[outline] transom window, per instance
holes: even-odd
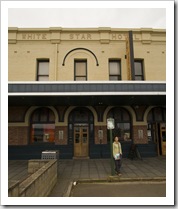
[[[74,80],[77,81],[83,81],[87,80],[87,60],[75,60],[74,63]]]
[[[49,79],[49,60],[37,60],[37,81],[48,81]]]
[[[121,80],[121,64],[120,60],[109,60],[109,80]]]
[[[166,120],[166,109],[161,107],[154,107],[156,108],[152,108],[148,114],[147,119],[147,120],[149,123],[158,122],[165,122]]]
[[[144,80],[143,69],[143,60],[134,60],[135,75],[135,80]]]
[[[49,108],[41,107],[43,108],[39,108],[34,111],[31,117],[31,143],[44,142],[54,142],[55,136],[55,120],[54,113]]]

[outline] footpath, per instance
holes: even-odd
[[[131,160],[123,157],[122,164],[122,169],[121,167],[122,176],[118,177],[117,175],[111,176],[111,159],[88,159],[66,160],[60,160],[58,174],[58,180],[56,185],[52,191],[49,197],[62,197],[69,196],[73,185],[80,183],[108,182],[119,181],[125,182],[142,181],[166,181],[166,157],[156,157],[152,158],[144,158],[141,160],[137,159]]]
[[[166,181],[166,157],[160,156],[162,157],[144,158],[142,160],[138,159],[131,160],[126,158],[122,158],[122,165],[121,170],[122,174],[121,178],[116,175],[112,176],[111,173],[111,159],[73,159],[59,160],[58,169],[58,178],[57,183],[50,195],[50,197],[61,197],[70,196],[70,194],[72,187],[75,183],[84,182],[90,183],[93,182],[104,182],[121,181],[123,182],[149,180],[148,181]],[[10,160],[8,166],[8,180],[21,180],[26,178],[28,174],[27,169],[28,161],[16,160]]]

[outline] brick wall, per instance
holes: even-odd
[[[11,145],[24,145],[28,144],[28,127],[24,126],[23,127],[19,126],[20,127],[16,126],[9,126],[8,129],[8,144]]]
[[[147,134],[147,126],[142,125],[142,126],[140,125],[138,126],[133,126],[133,140],[135,144],[146,144],[148,143]]]
[[[57,160],[51,160],[46,163],[40,168],[26,179],[24,181],[20,182],[21,181],[14,182],[14,184],[8,188],[8,196],[11,197],[36,197],[47,197],[50,193],[54,187],[57,181]]]
[[[100,140],[98,131],[101,130],[103,131],[103,139],[101,141],[102,144],[107,144],[107,127],[105,126],[95,126],[95,144],[100,144]]]
[[[11,122],[24,122],[25,116],[26,110],[27,112],[28,107],[24,106],[20,106],[20,107],[15,106],[13,107],[9,107],[8,110],[8,121]]]
[[[67,145],[68,143],[68,127],[66,126],[56,126],[55,129],[55,144],[58,145]],[[63,139],[60,138],[60,136],[61,138],[63,133]]]

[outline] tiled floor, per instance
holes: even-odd
[[[70,182],[75,181],[82,179],[107,179],[111,174],[111,159],[83,159],[76,160],[70,159],[68,160],[59,160],[58,173],[58,180],[56,185],[51,194],[51,196],[63,196],[67,189]],[[166,157],[157,157],[155,158],[145,158],[142,160],[132,160],[124,158],[122,164],[122,178],[126,178],[153,177],[166,177]],[[15,161],[10,161],[8,166],[9,170],[8,177],[9,180],[21,180],[27,177],[28,175],[27,169],[28,165],[28,161],[24,161],[22,160],[18,161],[14,160]]]

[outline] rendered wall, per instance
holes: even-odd
[[[128,30],[124,29],[101,28],[81,29],[50,28],[42,29],[37,29],[9,28],[9,51],[8,64],[9,68],[8,71],[9,81],[36,81],[37,71],[37,59],[43,59],[47,58],[50,60],[49,79],[51,81],[74,81],[74,59],[87,59],[88,76],[88,80],[92,81],[97,80],[101,80],[105,81],[109,79],[108,59],[120,59],[121,61],[122,80],[128,80],[127,61],[125,56],[126,54],[126,38],[128,34]],[[166,81],[166,34],[165,30],[157,29],[132,29],[133,33],[134,49],[134,55],[135,59],[144,59],[144,68],[145,80],[149,80]],[[75,50],[70,53],[69,52],[77,48],[83,48],[88,50]],[[96,65],[96,60],[94,54],[98,60],[99,66]],[[68,52],[69,54],[66,58],[64,64],[64,59]]]

